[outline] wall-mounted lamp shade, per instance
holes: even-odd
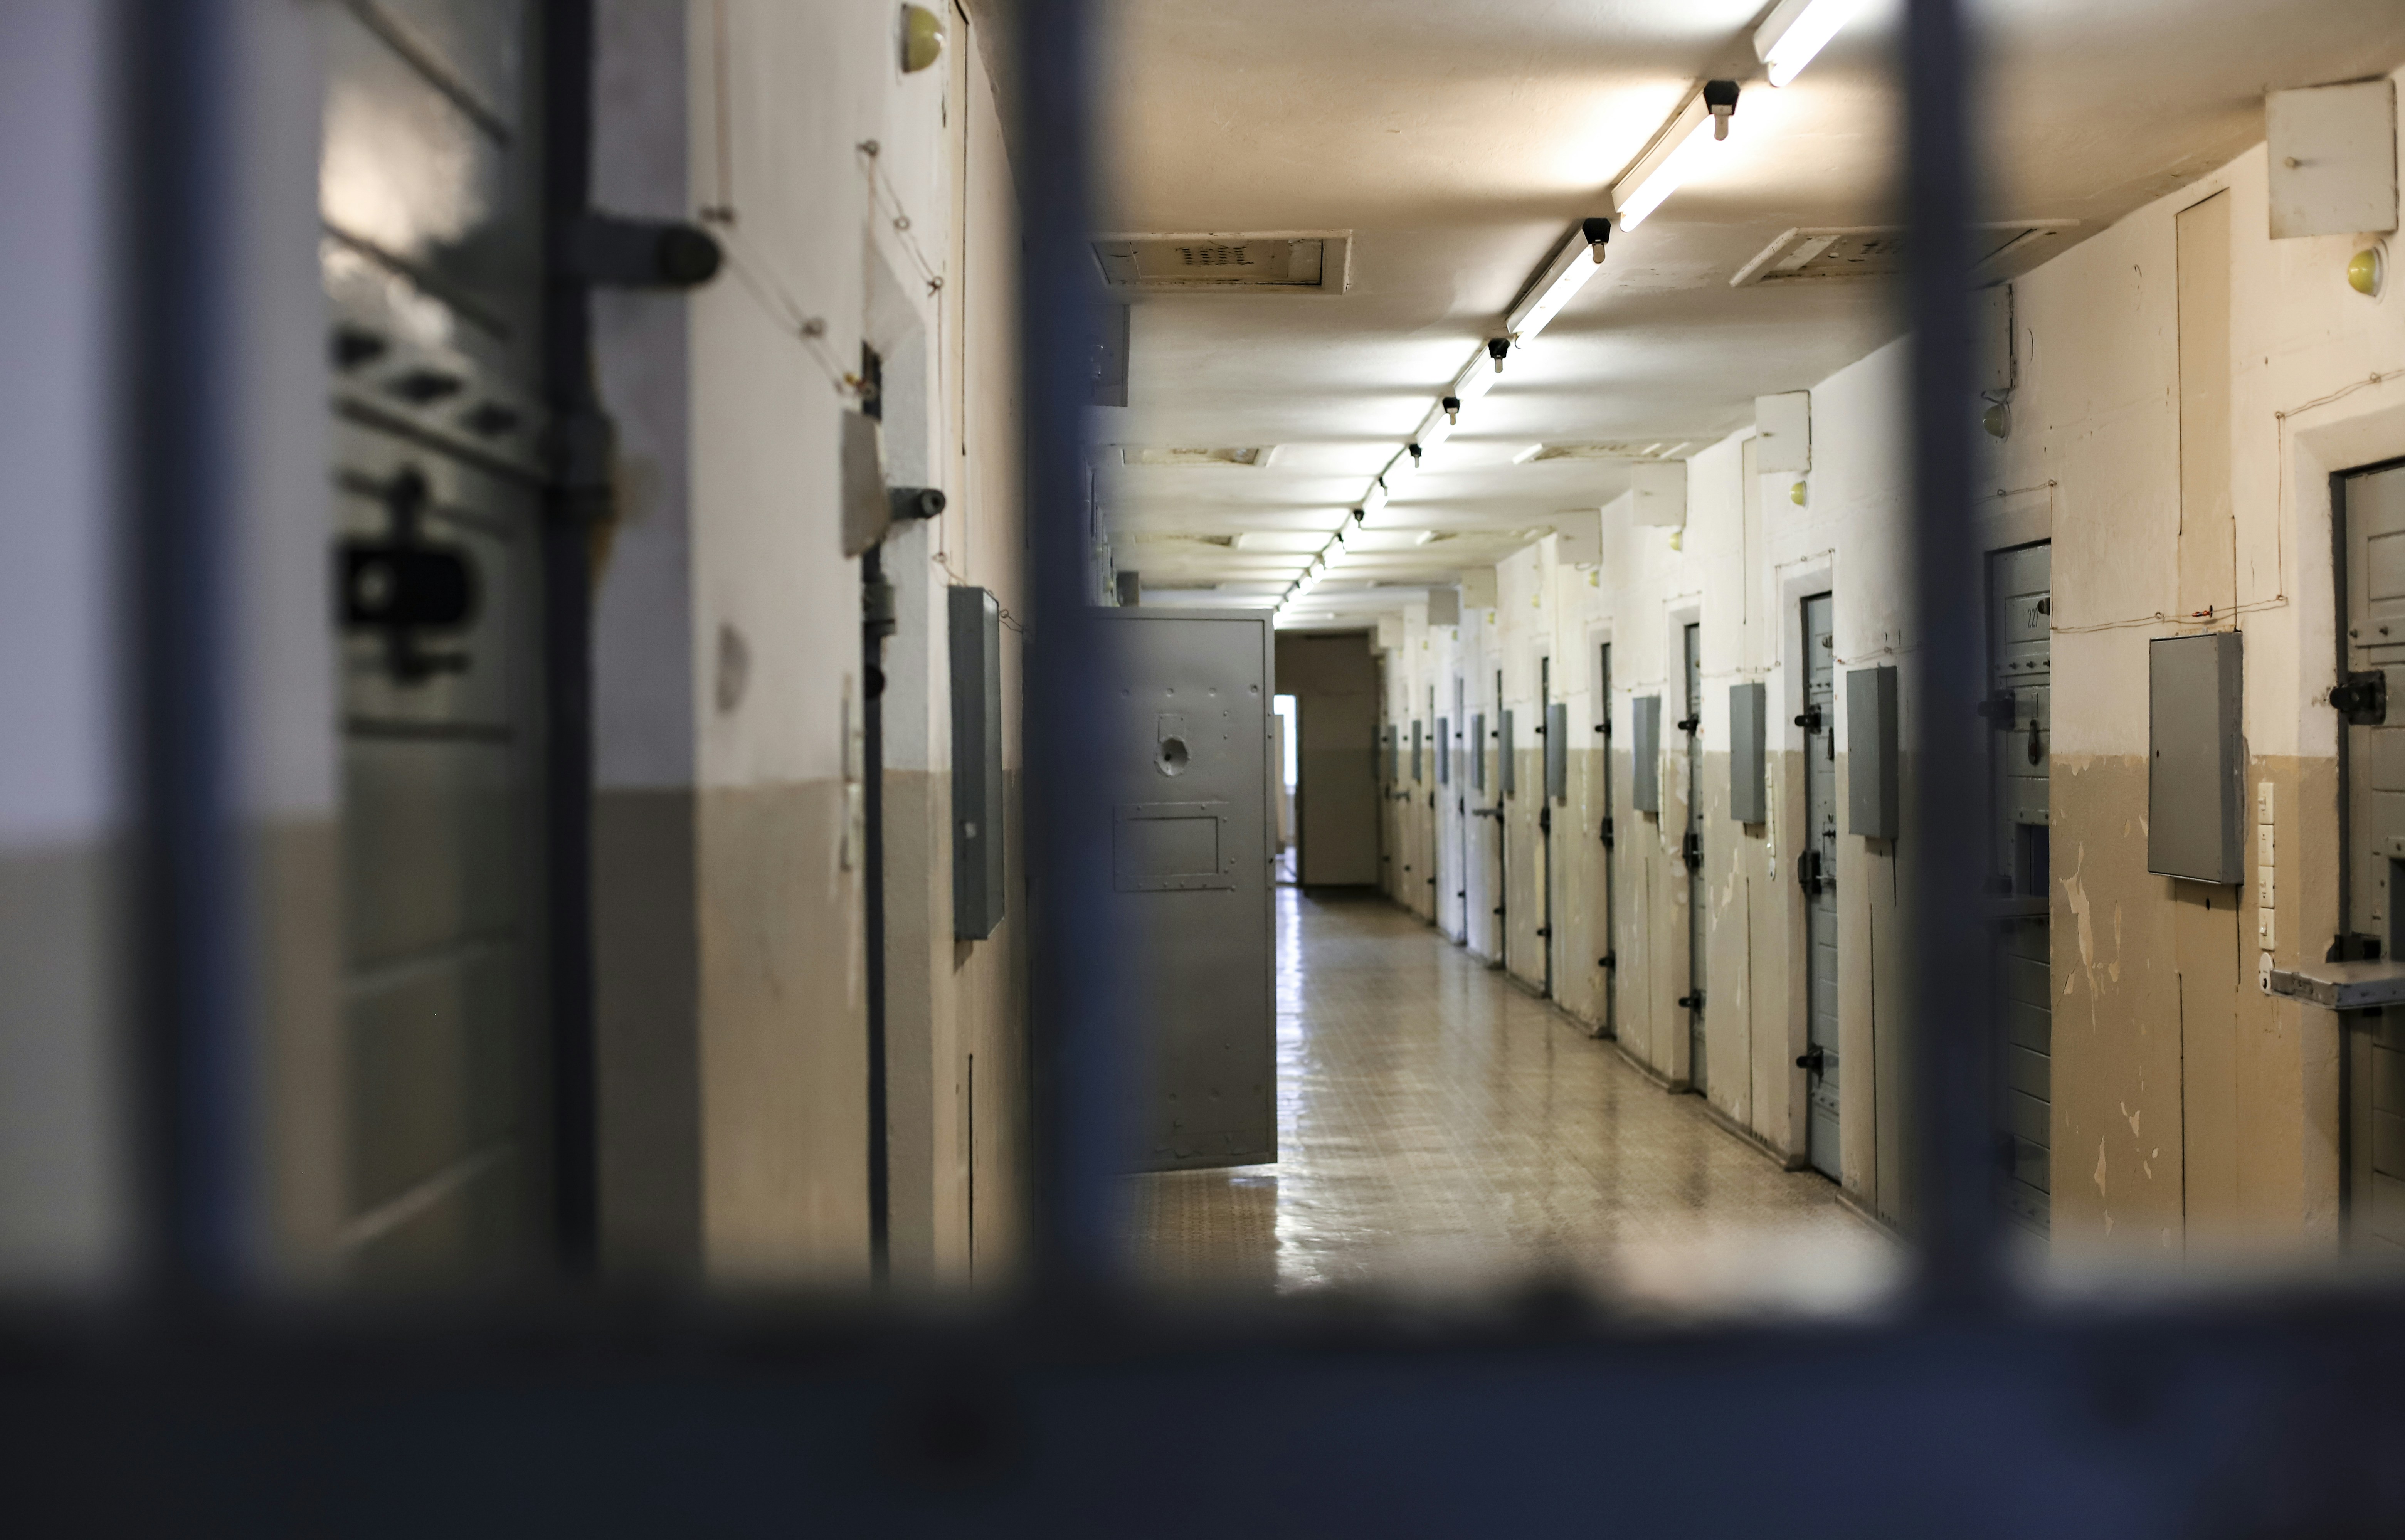
[[[934,11],[917,5],[905,5],[902,9],[902,65],[905,73],[916,73],[930,67],[940,58],[946,39],[944,22]]]
[[[1600,272],[1604,247],[1601,243],[1590,243],[1583,231],[1574,233],[1507,320],[1506,328],[1516,345],[1525,346]]]
[[[1781,0],[1753,35],[1755,50],[1774,88],[1786,86],[1861,8],[1864,0]]]
[[[1621,231],[1633,231],[1693,174],[1714,142],[1712,134],[1705,131],[1712,124],[1711,113],[1700,93],[1682,108],[1667,133],[1613,188],[1612,196]]]

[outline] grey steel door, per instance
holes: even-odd
[[[1109,723],[1105,763],[1097,766],[1098,817],[1106,816],[1118,932],[1132,945],[1136,975],[1130,1020],[1143,1030],[1152,1088],[1141,1116],[1143,1166],[1155,1169],[1257,1164],[1276,1159],[1275,1085],[1270,829],[1266,795],[1273,643],[1266,613],[1136,609],[1104,609],[1127,688]]]
[[[1837,909],[1835,883],[1837,844],[1833,596],[1823,593],[1804,599],[1801,608],[1805,708],[1802,714],[1806,817],[1797,876],[1806,896],[1807,942],[1807,1043],[1805,1062],[1808,1108],[1807,1152],[1812,1168],[1834,1179],[1841,1179]]]
[[[1700,713],[1702,701],[1699,625],[1691,623],[1682,628],[1684,715],[1679,726],[1686,735],[1686,812],[1681,855],[1687,870],[1688,993],[1680,1001],[1688,1013],[1691,1061],[1690,1083],[1698,1094],[1709,1090],[1705,1001],[1708,883],[1704,875],[1701,843],[1703,824],[1703,753]]]
[[[2390,904],[2398,861],[2405,857],[2405,706],[2397,696],[2405,687],[2405,466],[2349,478],[2343,483],[2345,528],[2343,667],[2350,673],[2384,674],[2385,708],[2356,712],[2342,735],[2345,928],[2353,956],[2397,957],[2405,935]],[[2346,1145],[2345,1189],[2346,1233],[2351,1245],[2384,1253],[2405,1247],[2405,1007],[2344,1015]],[[2293,874],[2301,863],[2279,850],[2274,861]]]
[[[1992,851],[2004,1012],[1997,1077],[1999,1141],[2008,1154],[1998,1183],[2002,1201],[2011,1212],[2042,1232],[2049,1224],[2051,1002],[2049,763],[2050,546],[2040,544],[1992,553],[1989,562],[1990,689],[1991,796],[1995,821]]]
[[[1540,796],[1537,885],[1540,897],[1540,918],[1537,932],[1542,954],[1543,994],[1548,999],[1554,997],[1554,957],[1552,938],[1554,927],[1554,863],[1552,840],[1554,802],[1557,794],[1555,773],[1561,733],[1551,700],[1550,657],[1540,659],[1540,708],[1537,730],[1540,735]]]
[[[1600,644],[1596,695],[1597,734],[1600,737],[1599,791],[1600,809],[1602,950],[1596,963],[1604,972],[1603,1028],[1606,1035],[1617,1037],[1616,984],[1617,973],[1616,907],[1613,858],[1615,840],[1612,755],[1610,728],[1612,694],[1611,643]]]
[[[321,9],[329,80],[321,171],[321,273],[332,326],[332,513],[340,623],[347,1180],[345,1253],[357,1273],[450,1278],[493,1277],[541,1258],[549,1180],[539,770],[541,756],[537,331],[541,287],[534,8],[519,0],[359,0]]]

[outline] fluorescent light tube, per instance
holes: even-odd
[[[1775,87],[1786,86],[1862,8],[1863,0],[1781,0],[1753,35],[1757,57],[1765,66],[1769,82]]]
[[[1372,485],[1363,501],[1364,522],[1376,518],[1391,498],[1382,476]]]
[[[1682,108],[1669,130],[1611,190],[1621,231],[1633,231],[1691,175],[1713,139],[1704,132],[1712,118],[1700,93]]]
[[[1527,299],[1507,318],[1505,329],[1515,346],[1525,346],[1600,272],[1604,246],[1600,241],[1589,241],[1586,230],[1574,232],[1568,246],[1558,254],[1531,290]],[[1602,221],[1593,221],[1602,231]]]
[[[1488,354],[1482,348],[1455,382],[1449,393],[1466,406],[1490,392],[1499,373],[1494,367]]]

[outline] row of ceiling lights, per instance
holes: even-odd
[[[1350,516],[1313,555],[1279,602],[1281,613],[1308,595],[1344,553],[1346,527],[1376,519],[1391,497],[1386,477],[1402,465],[1420,470],[1457,427],[1461,412],[1490,391],[1511,353],[1525,349],[1600,271],[1614,220],[1589,217],[1536,277],[1505,319],[1502,334],[1489,339],[1465,367],[1408,443],[1383,467]],[[1610,190],[1621,231],[1637,228],[1693,174],[1710,143],[1726,139],[1741,89],[1736,80],[1715,78],[1687,99],[1648,150]],[[1859,10],[1866,0],[1781,0],[1754,34],[1754,49],[1773,87],[1787,85]]]

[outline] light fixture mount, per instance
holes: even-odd
[[[1442,403],[1449,423],[1457,426],[1462,403],[1457,396],[1448,395],[1442,399]]]
[[[1714,139],[1724,140],[1738,100],[1740,85],[1735,79],[1715,79],[1705,82],[1703,100],[1707,109],[1714,120]]]
[[[1510,337],[1495,337],[1488,340],[1486,346],[1488,354],[1493,361],[1495,371],[1498,373],[1502,371],[1505,358],[1509,352],[1512,344]]]

